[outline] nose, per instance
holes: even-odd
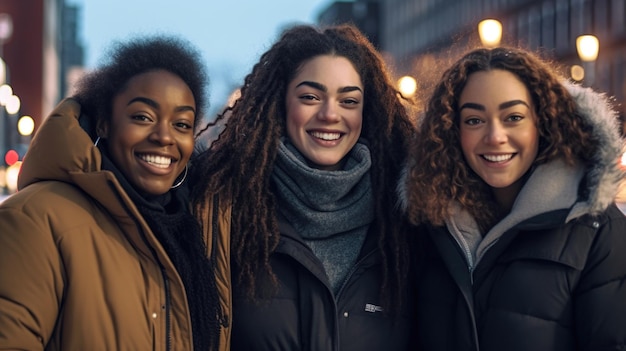
[[[335,122],[339,120],[340,116],[337,104],[332,100],[328,100],[322,104],[318,113],[318,118],[325,121],[331,122]]]
[[[174,138],[172,132],[172,126],[169,125],[169,123],[160,122],[155,124],[153,129],[150,134],[149,139],[153,142],[162,145],[168,145],[173,144]]]
[[[506,142],[508,139],[506,128],[502,124],[497,122],[494,122],[489,124],[486,134],[484,138],[485,143],[492,145],[502,144]]]

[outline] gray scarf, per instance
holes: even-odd
[[[322,263],[325,269],[333,290],[336,294],[347,273],[354,264],[362,246],[370,224],[374,218],[373,201],[369,170],[372,164],[368,147],[360,140],[347,156],[347,161],[343,170],[329,171],[315,169],[308,166],[306,160],[292,144],[285,140],[281,141],[272,178],[275,188],[279,212],[294,228],[302,237]]]

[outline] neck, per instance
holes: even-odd
[[[492,192],[494,196],[495,200],[498,205],[500,209],[500,214],[505,215],[509,213],[512,209],[514,203],[523,185],[522,178],[507,187],[499,188],[492,188]]]

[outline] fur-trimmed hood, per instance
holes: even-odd
[[[600,146],[595,151],[592,165],[586,173],[588,197],[587,202],[577,204],[570,214],[570,217],[577,217],[582,212],[595,214],[605,210],[609,205],[613,203],[620,183],[626,174],[619,166],[619,161],[622,155],[626,150],[624,142],[619,132],[618,117],[608,97],[604,94],[596,92],[590,88],[586,88],[579,85],[567,82],[565,86],[576,102],[580,113],[592,126],[592,133],[600,142]]]

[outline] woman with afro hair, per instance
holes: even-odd
[[[62,101],[38,130],[24,159],[19,180],[19,191],[0,205],[0,349],[44,350],[218,350],[221,312],[214,270],[217,260],[204,243],[200,225],[191,212],[187,187],[188,163],[194,149],[194,130],[205,110],[207,77],[198,51],[186,41],[172,36],[138,37],[115,45],[103,64],[80,80],[74,99]]]

